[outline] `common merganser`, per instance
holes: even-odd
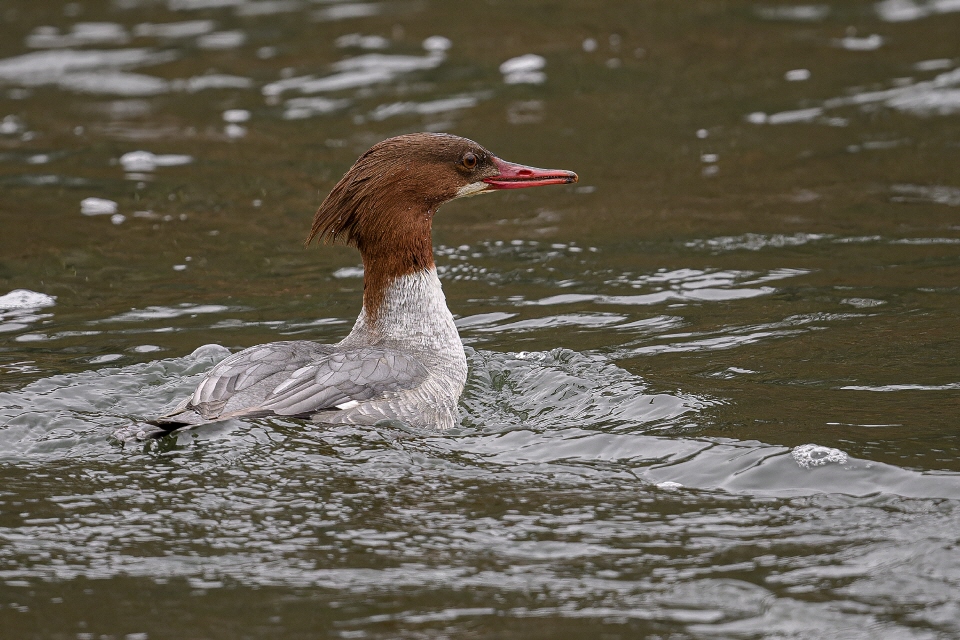
[[[373,424],[383,420],[399,420],[412,426],[445,429],[458,423],[457,403],[468,376],[464,349],[438,279],[433,256],[431,230],[433,218],[440,205],[453,199],[499,190],[578,182],[578,176],[571,171],[538,169],[504,161],[471,140],[447,134],[417,133],[385,139],[363,154],[326,197],[316,213],[308,240],[343,241],[360,249],[364,267],[363,307],[350,334],[334,346],[307,341],[275,342],[252,347],[231,355],[212,368],[193,393],[170,413],[151,422],[163,431],[233,418],[276,416],[307,418],[323,423]]]

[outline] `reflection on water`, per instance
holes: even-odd
[[[920,116],[945,116],[960,113],[960,67],[937,74],[930,80],[915,81],[911,78],[897,78],[893,80],[894,87],[885,89],[865,91],[859,88],[849,89],[846,95],[827,99],[822,102],[822,106],[791,110],[770,114],[755,112],[749,114],[746,119],[753,124],[786,124],[802,122],[817,122],[834,126],[846,126],[850,122],[847,118],[825,115],[845,107],[856,106],[867,112],[874,111],[881,106]],[[844,38],[842,47],[853,50],[867,50],[879,47],[881,41],[878,35],[866,39]],[[949,59],[917,61],[913,66],[916,71],[921,72],[939,69],[954,64]]]
[[[866,3],[451,3],[429,1],[143,0],[59,4],[7,1],[0,53],[0,564],[0,625],[10,637],[143,638],[201,636],[311,638],[955,637],[960,633],[956,608],[960,389],[957,128],[960,105],[960,5],[951,0],[888,0]],[[470,358],[460,426],[443,434],[393,425],[324,428],[289,420],[231,421],[148,442],[119,442],[111,434],[170,408],[231,350],[291,336],[333,343],[346,335],[360,305],[363,270],[353,249],[301,247],[313,209],[357,155],[387,136],[418,130],[458,132],[517,162],[577,169],[583,182],[544,193],[512,193],[445,204],[434,224],[438,270]]]
[[[921,19],[940,14],[960,11],[960,5],[953,0],[882,0],[876,4],[876,10],[881,19],[890,22],[903,22]]]

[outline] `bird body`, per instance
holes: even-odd
[[[306,341],[283,341],[254,346],[229,356],[211,369],[195,390],[170,413],[150,422],[162,431],[233,418],[283,416],[306,418],[325,423],[372,424],[384,420],[399,420],[412,426],[445,429],[458,423],[457,402],[467,379],[467,364],[463,346],[446,302],[433,260],[431,230],[433,217],[442,202],[491,190],[577,182],[573,172],[536,169],[505,162],[471,140],[444,134],[412,134],[382,141],[365,153],[337,184],[317,211],[309,239],[342,240],[359,248],[364,262],[364,306],[350,334],[337,344],[327,345]]]

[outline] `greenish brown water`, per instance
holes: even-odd
[[[121,0],[67,4],[6,1],[0,7],[0,625],[3,638],[951,638],[960,635],[958,535],[960,520],[960,7],[946,0],[790,4],[734,2],[318,2],[294,0]],[[471,368],[460,427],[443,435],[394,427],[328,429],[288,420],[233,422],[149,444],[120,446],[108,436],[131,419],[154,415],[184,395],[226,351],[292,336],[331,343],[346,334],[360,307],[359,256],[347,247],[302,248],[314,208],[359,154],[384,137],[422,129],[469,136],[510,161],[578,171],[580,184],[452,202],[439,212],[433,233],[441,279],[468,351]]]

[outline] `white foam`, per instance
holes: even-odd
[[[935,115],[949,115],[960,113],[960,89],[929,89],[931,90],[914,93],[907,93],[891,98],[886,102],[887,106],[902,111],[911,112],[922,116]]]
[[[261,16],[292,12],[300,10],[305,4],[299,0],[260,0],[256,2],[248,2],[240,5],[235,9],[235,13],[240,16]]]
[[[872,51],[880,48],[884,44],[884,40],[879,34],[872,34],[869,36],[863,37],[849,36],[834,41],[835,45],[850,51]]]
[[[798,465],[805,469],[818,466],[823,466],[829,463],[846,464],[848,460],[848,455],[841,450],[814,444],[806,444],[794,448],[791,454]]]
[[[158,167],[163,167],[183,165],[193,162],[193,158],[189,155],[171,154],[163,154],[159,155],[148,151],[140,150],[125,153],[118,159],[126,172],[152,172]]]
[[[148,353],[160,351],[163,349],[160,346],[147,344],[145,345],[140,345],[133,348],[132,347],[132,351],[136,353]]]
[[[338,37],[335,41],[335,45],[339,48],[344,48],[355,47],[363,49],[386,49],[389,45],[389,40],[381,36],[374,36],[376,35],[367,36],[357,33],[353,33]]]
[[[809,122],[822,115],[823,109],[819,107],[787,111],[772,114],[766,117],[766,124],[785,124],[803,122]]]
[[[10,114],[4,117],[0,123],[0,134],[9,135],[17,134],[23,131],[24,127],[20,119],[15,115]]]
[[[828,16],[831,10],[830,6],[818,4],[818,5],[777,6],[759,7],[755,7],[755,12],[759,17],[770,20],[799,21],[817,21],[822,20]]]
[[[546,60],[542,56],[535,54],[527,54],[509,59],[500,65],[499,69],[502,74],[507,74],[524,71],[534,71],[543,69],[546,64]]]
[[[810,80],[811,72],[807,69],[801,68],[787,71],[784,75],[785,80],[793,82]]]
[[[174,11],[211,9],[222,8],[235,6],[243,4],[244,0],[168,0],[167,4],[169,10]]]
[[[205,34],[197,38],[197,46],[204,49],[213,50],[228,49],[240,47],[246,42],[247,36],[243,31],[236,30],[232,31],[224,31]]]
[[[361,267],[344,267],[335,271],[332,275],[336,278],[347,278],[364,277],[364,269]]]
[[[315,115],[322,115],[332,113],[349,105],[351,101],[343,99],[332,99],[321,97],[305,97],[303,98],[293,98],[285,102],[285,110],[283,117],[289,120],[306,118]]]
[[[98,356],[94,357],[89,360],[89,364],[102,364],[106,363],[113,362],[122,358],[122,354],[105,354]]]
[[[181,79],[172,80],[171,84],[172,88],[190,93],[208,89],[249,89],[253,87],[254,81],[249,78],[225,74],[210,74],[201,76],[195,76],[185,80]]]
[[[888,22],[902,22],[918,20],[933,15],[960,11],[960,0],[928,0],[924,1],[904,0],[883,0],[874,7],[881,19]]]
[[[55,84],[64,89],[82,93],[127,96],[147,96],[163,94],[170,90],[170,82],[164,79],[144,74],[120,71],[103,70],[99,71],[82,72],[66,74],[56,79]]]
[[[16,336],[14,339],[15,342],[35,342],[46,341],[50,339],[48,335],[40,333],[29,333]]]
[[[665,481],[656,484],[657,488],[668,490],[672,490],[681,488],[684,486],[680,483],[671,481]]]
[[[53,306],[57,297],[24,289],[15,289],[4,295],[0,296],[0,311],[8,311],[28,309],[34,309]]]
[[[345,59],[333,64],[332,68],[336,71],[365,70],[375,69],[387,71],[394,73],[401,73],[434,68],[443,62],[445,56],[441,53],[433,52],[425,56],[395,55],[372,53]]]
[[[59,48],[85,45],[90,44],[125,44],[130,38],[124,26],[114,23],[102,22],[94,23],[78,23],[73,26],[70,33],[62,35],[56,27],[46,26],[37,27],[26,39],[25,43],[28,48]]]
[[[952,60],[947,58],[939,58],[937,59],[933,59],[921,61],[914,64],[913,68],[918,71],[931,71],[949,69],[953,66]]]
[[[382,8],[380,3],[343,3],[333,5],[313,12],[312,16],[315,20],[322,21],[334,21],[344,19],[368,17],[379,14]]]
[[[230,123],[225,126],[224,131],[227,136],[234,139],[244,137],[247,133],[247,129],[241,125]]]
[[[239,123],[248,121],[251,117],[251,112],[244,109],[230,109],[223,112],[222,117],[225,122],[234,123]]]
[[[422,46],[424,49],[430,52],[444,52],[448,50],[452,47],[452,41],[444,36],[435,35],[427,38],[423,41]]]
[[[114,201],[106,199],[94,197],[88,197],[81,201],[81,214],[90,216],[99,215],[112,215],[118,212],[118,203]]]
[[[509,84],[542,84],[546,79],[546,75],[542,70],[546,64],[545,57],[535,54],[526,54],[509,59],[500,65],[499,70],[504,76],[504,83]]]
[[[886,304],[886,301],[868,298],[844,298],[839,302],[858,308],[870,308]]]
[[[134,35],[142,37],[179,38],[199,36],[213,31],[216,26],[214,20],[194,20],[170,23],[142,23],[135,26]]]

